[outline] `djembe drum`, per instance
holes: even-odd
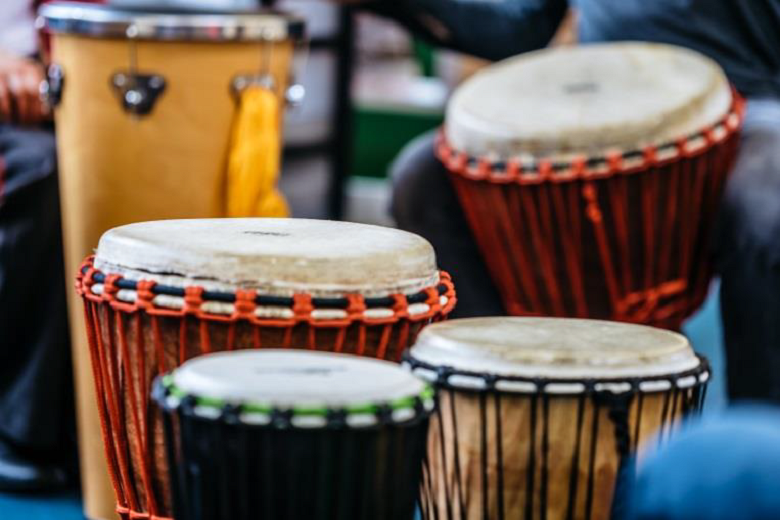
[[[155,399],[163,409],[176,519],[182,520],[234,519],[359,520],[413,520],[415,511],[430,414],[434,404],[432,389],[396,364],[341,354],[300,351],[265,350],[212,354],[192,360],[155,382]]]
[[[700,409],[709,372],[706,360],[694,354],[685,337],[676,333],[640,325],[580,319],[514,317],[453,320],[425,328],[406,358],[414,373],[439,387],[438,408],[431,421],[422,492],[422,511],[425,519],[609,519],[619,476],[631,474],[630,456],[639,447],[667,440],[684,414]]]
[[[88,336],[107,457],[120,512],[127,518],[171,516],[171,503],[160,421],[150,410],[149,394],[153,378],[194,356],[215,351],[252,348],[291,348],[341,352],[399,362],[404,351],[424,324],[443,318],[456,302],[448,275],[437,271],[432,247],[423,238],[398,230],[367,225],[299,219],[196,219],[136,223],[109,230],[100,240],[95,257],[84,262],[76,288],[84,300]]]
[[[744,106],[715,62],[689,50],[666,45],[639,43],[612,43],[537,51],[487,67],[459,87],[448,104],[444,130],[437,144],[437,155],[448,169],[468,222],[508,313],[515,315],[567,316],[629,321],[675,329],[699,306],[707,293],[711,272],[708,251],[717,206],[734,156]]]
[[[227,175],[244,104],[240,101],[249,84],[260,83],[283,104],[290,87],[293,51],[304,33],[304,21],[282,13],[262,11],[235,13],[166,9],[150,3],[145,6],[90,5],[73,2],[46,2],[41,9],[41,19],[51,35],[51,58],[47,94],[55,114],[66,267],[68,273],[75,273],[85,256],[93,250],[103,232],[116,226],[139,221],[172,218],[219,217],[229,215]],[[81,456],[81,468],[85,507],[89,518],[112,518],[114,506],[103,457],[90,447],[101,442],[80,301],[72,289],[69,296]],[[259,145],[279,139],[279,121],[259,113],[257,119],[268,122],[266,133],[256,132]],[[278,159],[278,151],[269,151],[267,160]]]

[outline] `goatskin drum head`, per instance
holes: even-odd
[[[265,349],[225,352],[201,356],[188,361],[173,372],[173,383],[181,391],[190,395],[220,400],[232,404],[260,403],[280,409],[308,407],[344,408],[357,404],[389,402],[420,395],[426,387],[425,383],[394,363],[352,355],[310,351]]]
[[[640,378],[683,373],[697,368],[701,363],[685,337],[680,334],[646,326],[607,321],[560,318],[493,317],[451,320],[431,325],[423,329],[411,351],[411,357],[435,367],[447,366],[457,370],[485,374],[551,379],[587,379]]]
[[[155,221],[131,224],[109,230],[100,239],[94,264],[97,269],[107,274],[119,274],[132,280],[151,279],[163,284],[181,287],[199,285],[207,290],[230,291],[237,289],[253,289],[264,294],[289,296],[299,291],[322,297],[359,293],[368,296],[383,296],[396,293],[412,294],[437,284],[439,280],[433,248],[426,240],[412,233],[378,226],[322,220],[257,218],[253,219],[199,219]]]
[[[612,151],[638,150],[648,145],[658,145],[689,136],[717,122],[727,114],[732,101],[730,86],[722,69],[712,60],[692,50],[664,44],[624,42],[585,45],[536,51],[511,58],[485,68],[463,83],[455,92],[447,107],[445,127],[447,138],[452,147],[473,156],[496,158],[550,157],[564,160],[575,155],[593,156]]]

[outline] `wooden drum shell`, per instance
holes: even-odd
[[[603,395],[560,396],[552,394],[526,394],[491,392],[479,392],[445,388],[440,390],[437,411],[431,419],[428,442],[428,456],[423,478],[422,509],[424,518],[485,519],[523,518],[529,520],[546,519],[609,519],[620,460],[618,452],[615,424],[610,417],[611,408]],[[634,451],[638,448],[651,449],[674,432],[684,413],[699,409],[701,397],[700,390],[688,388],[661,393],[636,394],[631,399],[628,417],[629,448]]]

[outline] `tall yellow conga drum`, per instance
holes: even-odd
[[[70,277],[76,272],[83,258],[91,252],[106,229],[136,221],[157,219],[224,216],[228,209],[228,164],[241,112],[242,88],[251,85],[262,87],[274,95],[269,99],[277,119],[268,123],[263,139],[277,142],[276,150],[265,158],[278,163],[278,133],[282,103],[289,86],[294,47],[303,36],[304,22],[294,17],[274,12],[221,13],[200,11],[186,12],[55,2],[42,7],[41,16],[47,30],[53,34],[48,96],[55,109],[66,268]],[[71,289],[70,302],[85,511],[90,518],[113,518],[115,503],[104,462],[81,304]]]

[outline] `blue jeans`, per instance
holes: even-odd
[[[770,399],[780,402],[780,99],[749,100],[739,157],[727,185],[719,217],[715,253],[715,260],[722,280],[721,293],[726,350],[729,397],[733,399]],[[399,227],[424,236],[433,244],[441,267],[451,273],[456,284],[459,301],[453,315],[461,317],[505,314],[499,296],[470,232],[445,170],[433,154],[433,132],[417,138],[402,151],[392,169],[394,191],[391,211]]]

